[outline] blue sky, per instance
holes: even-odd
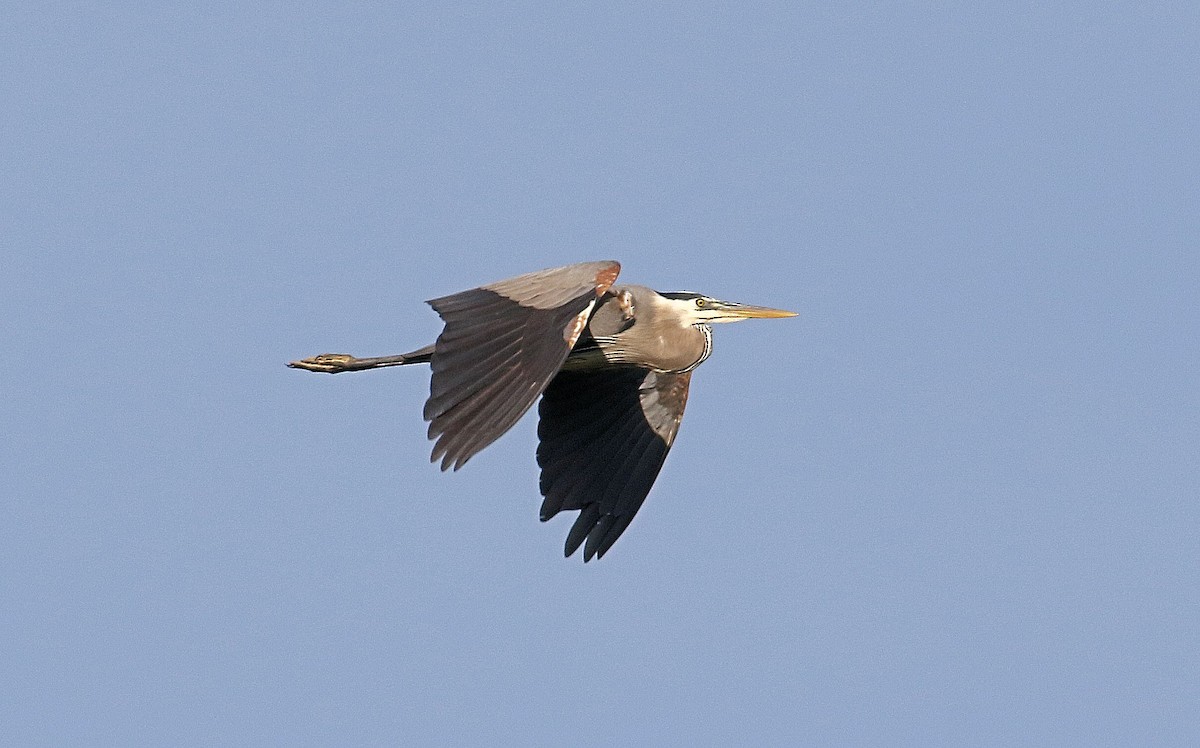
[[[607,744],[1194,745],[1200,737],[1200,309],[1200,95],[1200,11],[1194,3],[894,4],[850,8],[757,3],[450,4],[45,4],[7,11],[0,37],[0,224],[4,520],[0,525],[0,741],[9,744]],[[600,563],[560,557],[569,517],[540,524],[532,416],[454,475],[430,466],[421,413],[428,374],[406,369],[327,377],[284,369],[285,361],[322,352],[393,353],[431,342],[440,326],[422,300],[542,267],[611,257],[624,263],[622,280],[797,310],[799,319],[719,327],[713,357],[695,374],[687,416],[662,476],[630,530]]]

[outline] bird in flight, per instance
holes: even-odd
[[[538,271],[428,301],[445,323],[435,343],[405,354],[366,358],[342,354],[325,354],[289,363],[289,367],[332,374],[427,362],[431,368],[431,391],[423,411],[433,445],[431,461],[456,470],[511,428],[540,396],[537,450],[543,522],[564,510],[579,511],[564,545],[568,558],[582,545],[584,561],[602,557],[626,529],[650,491],[676,435],[686,404],[692,373],[712,352],[712,323],[795,316],[794,312],[724,301],[692,292],[659,292],[643,286],[614,285],[621,267],[617,261],[600,261]]]

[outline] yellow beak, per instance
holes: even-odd
[[[722,311],[727,312],[730,316],[734,316],[742,318],[786,318],[798,316],[798,313],[790,311],[758,306],[733,303],[727,303],[722,305]]]

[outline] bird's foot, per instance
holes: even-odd
[[[323,373],[337,373],[354,369],[353,364],[360,359],[348,354],[321,354],[313,357],[288,363],[288,367]]]

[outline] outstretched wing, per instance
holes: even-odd
[[[430,439],[436,439],[430,461],[441,459],[442,471],[453,465],[456,470],[513,426],[539,396],[562,365],[582,331],[597,300],[614,282],[621,267],[616,261],[582,263],[528,274],[429,301],[446,324],[434,347],[431,362],[431,394],[423,409]]]
[[[691,373],[664,373],[633,367],[561,372],[548,386],[540,404],[538,463],[541,468],[540,491],[545,498],[539,515],[544,522],[562,510],[581,510],[567,538],[564,552],[569,557],[584,541],[584,561],[603,556],[629,524],[652,487],[676,435],[686,404]]]

